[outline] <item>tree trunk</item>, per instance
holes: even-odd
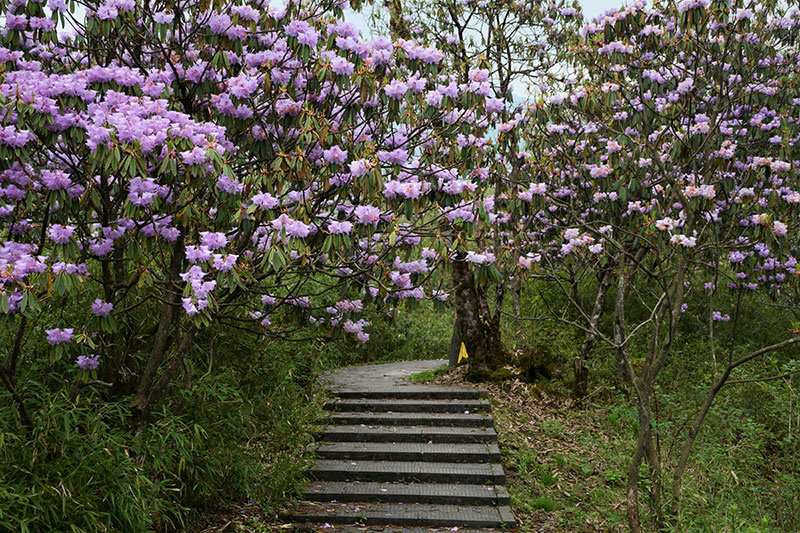
[[[489,379],[492,372],[502,366],[506,359],[506,353],[501,341],[500,326],[500,313],[495,313],[494,317],[488,316],[486,302],[481,302],[479,292],[476,287],[473,273],[469,265],[464,260],[453,260],[452,265],[452,272],[455,289],[456,312],[460,321],[460,336],[467,349],[469,365],[466,378],[472,381],[483,381]]]
[[[633,458],[629,466],[628,473],[626,493],[626,508],[628,523],[630,529],[632,533],[639,533],[642,531],[639,513],[638,493],[639,475],[641,469],[641,465],[645,455],[651,431],[649,410],[644,408],[640,401],[639,410],[639,426],[636,445]]]
[[[154,337],[151,353],[139,382],[136,394],[131,402],[131,407],[134,413],[134,420],[139,420],[145,411],[149,412],[152,406],[148,406],[154,381],[163,362],[169,343],[171,331],[177,328],[180,317],[180,299],[182,292],[182,285],[179,276],[182,267],[184,251],[183,244],[183,239],[178,239],[173,250],[173,254],[167,276],[165,291],[165,301],[162,306],[158,324]]]
[[[650,468],[650,507],[655,517],[656,527],[660,528],[663,523],[662,497],[660,463],[653,442],[652,425],[652,405],[656,380],[668,357],[675,337],[685,293],[684,279],[688,261],[682,257],[671,282],[665,290],[653,322],[653,330],[647,355],[638,377],[635,372],[630,359],[626,357],[625,364],[630,380],[634,385],[638,401],[639,426],[637,444],[632,462],[629,468],[626,498],[628,521],[632,532],[642,531],[639,515],[638,496],[638,479],[643,457],[647,457]],[[662,328],[665,330],[662,337]]]
[[[17,330],[12,348],[5,361],[0,367],[0,379],[10,394],[17,407],[22,425],[27,428],[31,428],[33,424],[30,416],[25,405],[24,400],[18,389],[17,376],[17,365],[22,347],[22,343],[27,324],[27,317],[21,316],[20,323]]]
[[[521,332],[521,323],[520,319],[521,313],[521,292],[522,288],[521,283],[521,276],[517,273],[512,281],[511,287],[512,293],[512,310],[514,317],[514,334],[518,336]]]
[[[458,359],[460,352],[461,341],[460,332],[461,322],[460,318],[456,315],[451,341],[449,353],[449,367],[453,368],[457,366],[459,362]]]
[[[600,320],[605,302],[608,289],[611,284],[613,273],[612,267],[607,267],[603,272],[598,287],[591,317],[590,318],[589,329],[585,334],[581,348],[577,358],[574,363],[573,399],[579,400],[585,397],[588,392],[588,385],[589,369],[588,364],[590,353],[595,343],[597,336],[595,332]]]

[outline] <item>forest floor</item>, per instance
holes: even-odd
[[[609,419],[606,410],[590,404],[584,409],[576,409],[571,400],[541,386],[514,379],[502,382],[481,384],[489,393],[513,510],[521,531],[550,532],[602,532],[626,530],[623,486],[626,455],[620,456],[620,442],[611,443],[607,432],[600,423]],[[439,374],[433,381],[442,384],[462,382],[466,367],[462,367]]]
[[[580,406],[576,406],[559,379],[529,383],[515,378],[500,382],[480,384],[489,394],[512,506],[520,531],[554,533],[627,531],[624,506],[626,473],[635,440],[637,417],[635,405],[623,389],[597,386]],[[757,452],[740,449],[743,444],[727,443],[724,428],[729,428],[731,418],[727,408],[712,420],[703,437],[716,444],[699,446],[686,478],[683,503],[684,510],[674,531],[766,532],[794,530],[776,527],[765,503],[767,495],[763,493],[764,473],[741,459],[740,454],[754,462],[761,457]],[[265,514],[258,505],[243,505],[234,510],[212,518],[205,528],[194,529],[203,533],[291,531],[293,527]],[[458,384],[464,380],[465,366],[449,371],[445,368],[412,375],[411,381],[442,384]],[[662,445],[666,451],[673,445],[665,439]]]
[[[623,479],[626,457],[612,455],[620,452],[620,442],[611,445],[606,432],[601,429],[601,421],[608,422],[608,413],[599,408],[575,409],[568,398],[544,391],[541,387],[517,380],[510,380],[499,383],[482,384],[489,392],[513,509],[521,531],[552,532],[603,532],[624,530]],[[257,505],[243,505],[236,509],[209,517],[201,533],[212,533],[290,531],[293,526],[263,514]],[[428,371],[412,376],[412,380],[445,384],[456,384],[463,381],[465,366],[451,371]]]

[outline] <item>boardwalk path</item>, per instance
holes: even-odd
[[[407,379],[411,374],[434,369],[447,363],[443,359],[352,367],[324,376],[324,381],[337,398],[326,406],[328,417],[317,438],[320,461],[310,470],[311,482],[298,509],[284,518],[307,530],[317,530],[333,524],[361,525],[361,531],[401,531],[391,526],[414,526],[419,531],[449,530],[453,528],[514,528],[515,522],[508,504],[508,494],[503,486],[505,475],[499,463],[499,450],[488,403],[482,392],[472,388],[414,384]]]

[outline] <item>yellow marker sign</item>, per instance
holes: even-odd
[[[462,360],[464,360],[468,359],[468,354],[464,343],[462,341],[461,345],[458,359],[457,364],[460,364]]]

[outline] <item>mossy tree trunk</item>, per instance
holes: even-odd
[[[469,358],[467,378],[472,381],[484,381],[491,378],[493,372],[501,367],[506,361],[506,351],[501,339],[499,303],[494,315],[490,314],[487,295],[476,284],[474,275],[469,264],[461,259],[452,262],[452,272],[455,289],[456,310],[459,321],[459,335],[466,348]]]

